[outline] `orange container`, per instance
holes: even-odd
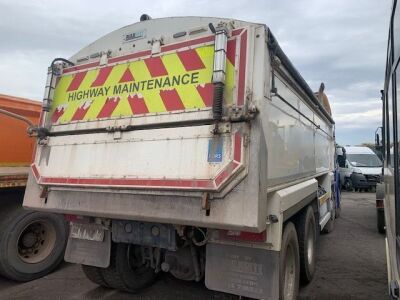
[[[0,113],[0,167],[15,167],[28,166],[32,159],[32,154],[35,144],[35,138],[29,137],[27,134],[28,125],[22,121]],[[23,116],[31,120],[35,125],[39,123],[39,121],[41,110],[41,102],[0,94],[0,108]]]

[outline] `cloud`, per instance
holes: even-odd
[[[16,50],[12,53],[13,60],[3,60],[0,64],[0,76],[1,81],[0,88],[1,88],[0,93],[14,95],[29,98],[36,100],[41,100],[44,92],[45,82],[47,74],[48,56],[48,52],[38,50],[29,52]],[[36,58],[33,61],[32,57]]]
[[[271,29],[285,52],[313,90],[317,90],[321,81],[325,83],[327,93],[331,101],[338,132],[343,132],[339,128],[357,128],[357,136],[342,136],[347,144],[369,135],[371,129],[363,118],[372,118],[374,124],[379,121],[376,114],[380,108],[379,92],[383,84],[390,6],[390,1],[361,0],[338,0],[334,1],[304,0],[298,1],[286,0],[232,1],[224,0],[220,1],[202,0],[196,1],[174,0],[167,1],[155,0],[146,2],[125,0],[111,4],[106,0],[90,1],[66,0],[52,1],[48,0],[19,2],[8,0],[0,0],[0,33],[2,40],[0,51],[0,92],[37,99],[41,99],[48,64],[55,57],[70,57],[82,48],[103,35],[119,28],[138,21],[141,13],[149,13],[153,18],[188,15],[219,16],[267,24]],[[339,133],[338,139],[343,138]]]
[[[347,129],[350,128],[371,128],[369,127],[375,128],[381,123],[382,117],[382,111],[379,109],[371,109],[373,110],[368,110],[361,112],[342,113],[336,117],[336,121],[341,124],[341,128]]]

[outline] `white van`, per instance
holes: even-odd
[[[345,147],[346,159],[344,164],[340,165],[340,180],[347,190],[358,189],[369,189],[376,186],[377,183],[381,181],[382,162],[374,152],[369,147],[363,147],[354,146],[350,147]]]

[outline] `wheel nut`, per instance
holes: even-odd
[[[155,226],[154,225],[151,229],[151,232],[153,236],[159,236],[160,232],[160,231],[159,227]]]
[[[167,262],[163,262],[161,265],[161,267],[162,271],[167,272],[169,272],[170,268],[170,266]]]
[[[130,223],[126,223],[125,226],[125,230],[127,233],[131,233],[133,229],[132,226],[132,224]]]

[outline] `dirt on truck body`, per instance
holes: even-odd
[[[132,292],[136,292],[152,283],[159,272],[168,272],[179,279],[200,281],[204,277],[206,286],[211,289],[259,299],[296,299],[300,280],[306,283],[312,279],[315,269],[316,236],[320,230],[332,231],[336,212],[334,169],[334,125],[323,88],[315,95],[284,53],[266,25],[222,18],[188,17],[152,19],[144,15],[142,21],[119,29],[90,44],[69,59],[54,59],[49,70],[44,102],[44,113],[34,161],[31,168],[24,206],[35,210],[68,215],[70,222],[70,234],[65,256],[66,261],[82,264],[86,276],[97,284]]]

